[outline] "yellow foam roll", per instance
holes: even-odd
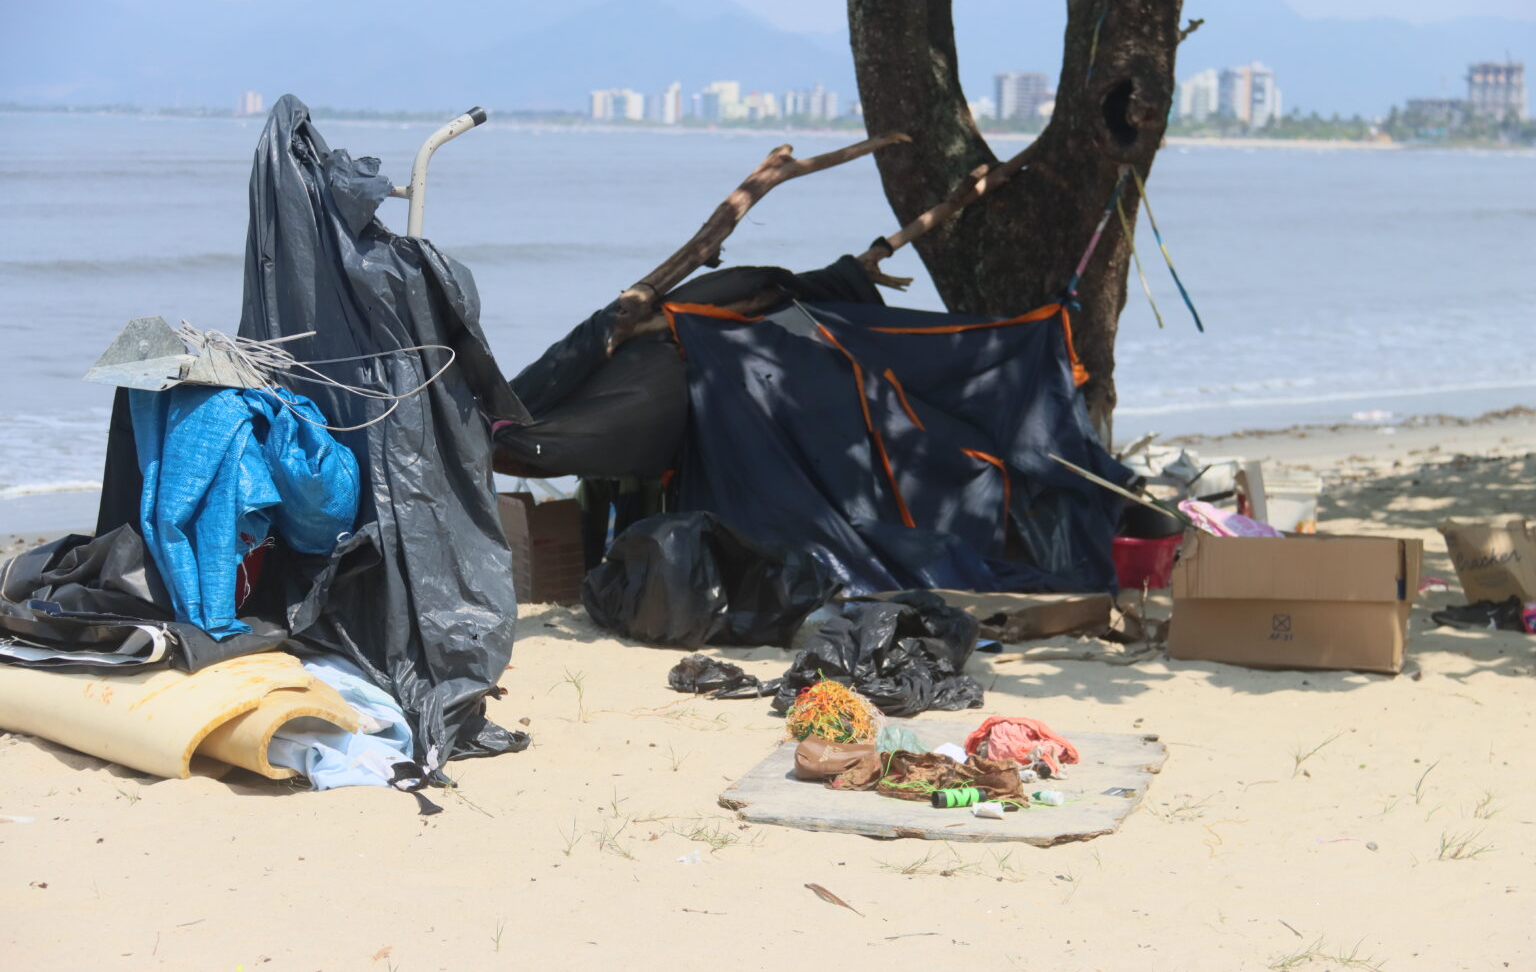
[[[306,672],[297,658],[285,653],[271,652],[227,660],[192,674],[168,669],[119,675],[67,674],[0,664],[0,729],[34,735],[145,773],[170,778],[188,778],[192,756],[216,730],[228,726],[206,754],[278,779],[293,774],[268,764],[266,749],[278,727],[294,718],[319,718],[353,732],[358,726],[356,714],[334,690]],[[264,713],[262,704],[277,693]]]

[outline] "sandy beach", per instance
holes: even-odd
[[[598,969],[973,967],[1070,970],[1390,969],[1394,972],[1536,968],[1530,917],[1536,910],[1536,757],[1530,746],[1536,641],[1521,634],[1437,628],[1429,612],[1464,600],[1434,525],[1444,517],[1536,512],[1536,414],[1525,410],[1475,420],[1423,419],[1386,427],[1309,428],[1190,441],[1203,456],[1240,455],[1324,476],[1323,531],[1423,538],[1426,576],[1446,579],[1449,589],[1423,593],[1412,614],[1408,665],[1402,676],[1259,670],[1169,660],[1159,651],[1128,665],[1116,647],[1064,638],[974,657],[968,669],[987,690],[984,709],[919,717],[976,724],[987,715],[1030,715],[1063,732],[1151,732],[1168,745],[1167,764],[1117,834],[1049,848],[864,838],[744,824],[716,804],[718,794],[777,745],[784,729],[762,701],[700,701],[668,690],[665,673],[683,654],[609,638],[578,609],[525,605],[516,650],[490,714],[506,726],[525,721],[535,746],[520,755],[450,764],[459,788],[431,793],[446,812],[423,818],[408,795],[362,787],[314,794],[233,771],[222,779],[155,780],[33,738],[0,734],[0,936],[10,969],[451,970],[540,967]],[[788,651],[710,650],[765,678],[785,670]],[[821,884],[860,913],[824,902],[806,884]]]

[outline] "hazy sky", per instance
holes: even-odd
[[[1425,23],[1469,16],[1498,16],[1536,21],[1536,0],[1283,0],[1286,4],[1307,17],[1330,17],[1352,19],[1387,17],[1418,23]],[[846,28],[846,4],[829,0],[737,0],[740,4],[782,29],[836,32]],[[1224,0],[1235,3],[1243,0]]]

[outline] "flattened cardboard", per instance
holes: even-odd
[[[1458,521],[1451,518],[1441,523],[1438,528],[1446,542],[1448,552],[1469,603],[1483,600],[1502,602],[1515,595],[1523,602],[1536,600],[1536,535],[1522,517],[1503,517],[1486,521]]]
[[[1229,538],[1198,534],[1188,541],[1173,574],[1174,610],[1169,642],[1170,658],[1216,661],[1262,668],[1348,669],[1395,673],[1402,669],[1410,608],[1417,594],[1422,554],[1421,541],[1378,537],[1300,536],[1281,538]]]

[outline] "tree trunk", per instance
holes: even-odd
[[[1125,164],[1147,176],[1162,139],[1175,90],[1174,65],[1182,0],[1067,0],[1068,17],[1055,110],[1021,173],[914,242],[947,308],[962,313],[1017,315],[1063,297]],[[959,81],[950,0],[902,3],[885,0],[848,0],[851,43],[866,126],[872,134],[898,130],[911,136],[911,143],[883,148],[875,156],[889,203],[902,224],[935,206],[975,167],[999,161],[972,121]],[[1084,389],[1091,417],[1107,441],[1114,405],[1114,340],[1125,297],[1130,245],[1113,215],[1079,284],[1071,320],[1076,349],[1091,377]],[[1120,196],[1128,219],[1135,219],[1139,196],[1132,178]]]

